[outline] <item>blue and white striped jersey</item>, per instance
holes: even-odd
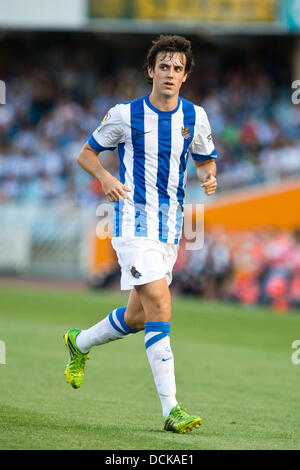
[[[127,238],[144,237],[169,243],[177,244],[181,236],[186,178],[187,157],[191,155],[194,160],[204,161],[210,158],[217,158],[206,113],[203,108],[179,97],[177,108],[171,111],[160,111],[151,104],[148,95],[128,103],[118,104],[111,108],[99,126],[93,133],[88,142],[95,151],[113,150],[118,147],[120,163],[120,181],[133,191],[128,193],[129,199],[116,202],[114,212],[114,229],[113,236]]]

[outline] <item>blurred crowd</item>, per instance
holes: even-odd
[[[236,301],[245,305],[262,304],[271,305],[275,310],[286,311],[289,307],[300,308],[300,228],[292,232],[272,228],[246,232],[231,232],[225,231],[220,227],[214,227],[206,233],[203,250],[186,251],[184,239],[181,243],[178,259],[175,265],[173,287],[177,292],[184,294],[199,295],[208,299],[219,299]]]
[[[126,63],[126,49],[111,51],[109,66],[105,55],[98,57],[98,47],[73,46],[70,37],[68,42],[52,39],[48,47],[38,40],[10,45],[19,50],[18,54],[2,48],[1,54],[0,75],[5,81],[7,90],[6,105],[0,106],[0,201],[34,201],[41,202],[59,199],[70,200],[79,205],[99,201],[103,196],[101,186],[77,166],[76,159],[79,150],[111,106],[117,103],[130,100],[150,92],[142,73],[143,53]],[[281,56],[271,58],[256,51],[255,55],[246,57],[243,52],[234,60],[226,62],[221,52],[203,50],[197,56],[197,47],[194,52],[197,65],[193,73],[183,88],[182,96],[205,107],[209,118],[218,155],[219,191],[257,183],[273,178],[277,180],[300,172],[300,106],[291,103],[290,73],[288,64],[283,64]],[[117,177],[119,164],[116,153],[106,152],[101,158],[104,166]],[[191,159],[187,171],[191,182],[197,177]]]

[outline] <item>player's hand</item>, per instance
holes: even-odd
[[[102,188],[107,198],[110,202],[116,202],[119,200],[128,199],[129,197],[127,193],[127,192],[131,192],[131,190],[123,184],[116,178],[109,173],[107,171],[107,173],[104,178],[101,179]]]
[[[215,193],[217,186],[217,181],[215,177],[213,175],[212,171],[209,171],[206,176],[204,182],[201,186],[202,187],[205,189],[205,194],[209,196]]]

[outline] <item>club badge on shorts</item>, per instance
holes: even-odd
[[[130,272],[131,270],[131,274],[134,275],[132,276],[138,279],[142,276],[142,274],[138,272],[134,266],[132,266]]]

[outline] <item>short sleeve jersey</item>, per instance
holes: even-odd
[[[196,161],[205,161],[211,158],[217,159],[216,152],[212,138],[210,125],[206,113],[203,108],[179,97],[177,108],[171,111],[161,111],[152,106],[148,95],[131,102],[117,105],[110,109],[98,127],[93,133],[88,141],[91,147],[97,152],[118,149],[120,164],[120,181],[130,189],[129,198],[115,203],[114,212],[114,229],[113,236],[126,238],[143,237],[175,244],[179,243],[182,228],[185,192],[187,159],[191,156]]]

